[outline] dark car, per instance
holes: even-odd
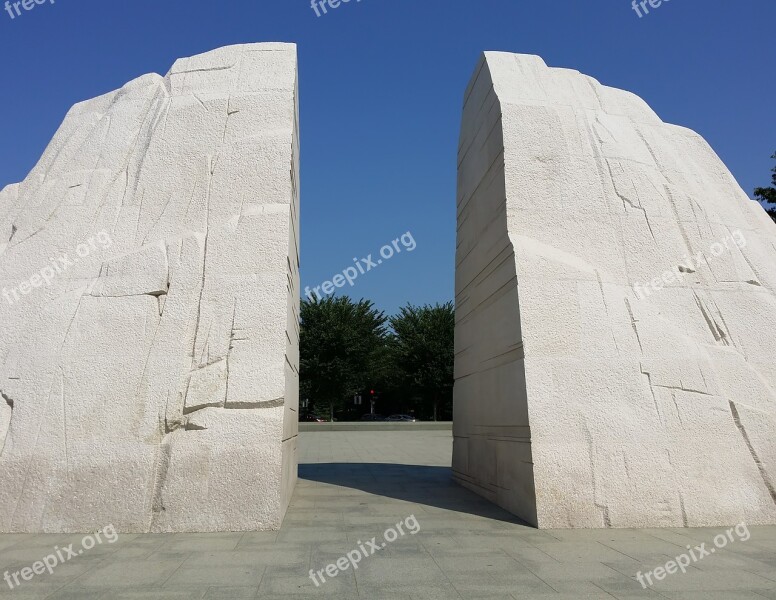
[[[387,421],[396,422],[416,422],[416,418],[412,416],[408,415],[396,414],[398,415],[392,415],[388,417]]]
[[[377,414],[366,414],[361,417],[361,421],[385,421],[386,419],[383,415]]]
[[[317,422],[321,423],[323,422],[327,422],[326,419],[317,416],[311,413],[301,414],[299,418],[300,422]]]

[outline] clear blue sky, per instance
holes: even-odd
[[[645,98],[664,120],[693,128],[706,137],[747,191],[770,182],[771,155],[776,148],[776,88],[773,26],[776,21],[776,3],[772,0],[672,0],[639,20],[629,0],[353,0],[317,19],[307,0],[132,0],[59,0],[38,6],[13,20],[0,11],[0,116],[0,186],[22,180],[33,167],[71,104],[109,91],[146,72],[166,73],[175,59],[230,44],[263,41],[292,41],[299,44],[302,148],[302,285],[316,285],[409,230],[418,244],[415,252],[401,254],[359,279],[350,294],[368,297],[389,312],[408,302],[419,304],[453,299],[456,151],[463,91],[482,50],[496,50],[540,54],[549,65],[579,69],[606,84],[630,90]]]

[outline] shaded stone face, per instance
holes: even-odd
[[[758,203],[751,202],[707,143],[693,131],[663,123],[642,100],[571,70],[548,68],[539,57],[487,52],[466,93],[459,157],[454,471],[458,481],[539,527],[616,527],[691,526],[776,522],[776,337],[776,228]]]
[[[0,191],[0,452],[0,531],[90,531],[111,523],[119,531],[231,531],[279,528],[295,482],[298,389],[299,229],[297,80],[295,45],[270,43],[227,47],[176,62],[167,76],[145,75],[116,91],[73,107],[36,167],[24,181]]]

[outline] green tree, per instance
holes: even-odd
[[[303,398],[310,398],[314,405],[328,408],[329,416],[333,420],[335,410],[343,409],[345,400],[369,385],[370,376],[377,368],[376,363],[385,344],[387,319],[384,313],[375,309],[373,303],[363,299],[356,303],[348,297],[329,297],[322,300],[303,300],[301,305],[300,326],[300,390]]]
[[[452,301],[441,305],[417,307],[409,305],[401,309],[400,313],[389,320],[394,333],[389,339],[391,362],[397,376],[408,388],[412,389],[431,405],[434,420],[437,420],[441,402],[452,398],[453,381],[455,312]]]
[[[755,189],[755,198],[761,202],[769,204],[776,204],[776,165],[772,170],[772,183],[771,187],[765,188],[759,188]],[[766,208],[766,209],[774,221],[776,221],[776,209]],[[776,160],[776,153],[770,158]]]

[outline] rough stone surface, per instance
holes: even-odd
[[[144,75],[119,90],[74,106],[35,168],[24,181],[0,191],[0,395],[0,532],[71,532],[95,530],[109,524],[124,532],[231,531],[279,528],[295,483],[298,391],[298,281],[299,214],[296,46],[271,43],[228,47],[177,61],[167,76]]]
[[[539,57],[487,52],[466,93],[460,145],[456,287],[457,303],[454,472],[459,482],[542,528],[698,526],[776,522],[776,228],[758,203],[750,201],[709,145],[691,130],[663,123],[641,99],[627,92],[606,87],[574,70],[548,68]]]

